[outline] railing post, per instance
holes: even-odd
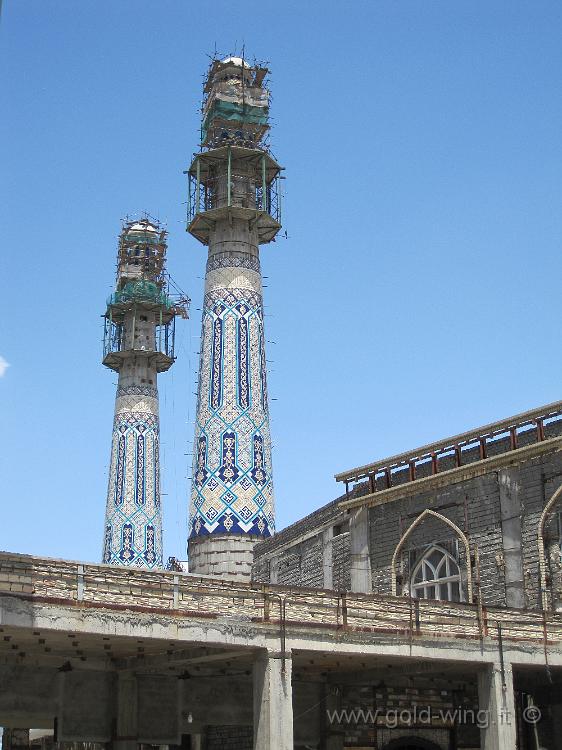
[[[194,214],[199,213],[200,209],[200,175],[201,171],[200,164],[200,160],[201,159],[197,158],[196,163],[196,188],[195,205],[195,209]]]
[[[438,473],[438,462],[437,455],[434,451],[433,453],[432,451],[431,456],[432,474],[434,475]]]
[[[267,623],[270,619],[270,598],[267,591],[266,587],[264,587],[263,598],[264,607],[263,608],[263,621]]]
[[[178,610],[179,604],[179,576],[174,574],[173,579],[173,608]]]
[[[544,423],[542,418],[540,418],[536,420],[538,442],[542,442],[545,438],[544,431]]]
[[[77,601],[83,601],[84,597],[84,564],[78,564],[77,569]]]
[[[487,455],[486,446],[486,438],[482,436],[479,440],[480,459],[482,460],[486,459]]]
[[[229,145],[227,148],[227,206],[230,207],[231,205],[231,148]]]
[[[261,159],[262,163],[262,209],[266,212],[268,211],[267,196],[266,173],[266,167],[265,154],[263,154]]]

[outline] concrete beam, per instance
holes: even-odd
[[[252,658],[254,652],[250,649],[233,651],[222,651],[210,654],[206,653],[202,655],[200,652],[191,649],[175,651],[171,654],[167,654],[150,655],[143,657],[132,657],[124,659],[115,659],[113,662],[117,669],[127,669],[142,670],[151,668],[160,669],[167,667],[185,667],[191,665],[198,665],[219,662],[224,662],[242,658]]]

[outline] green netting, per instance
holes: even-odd
[[[108,304],[116,304],[131,301],[143,301],[163,305],[167,308],[171,308],[173,304],[166,293],[155,283],[145,280],[127,282],[123,289],[115,292],[108,301]]]
[[[159,239],[158,235],[151,233],[139,230],[131,230],[127,232],[125,239],[127,244],[157,244]]]
[[[259,107],[216,99],[206,116],[202,126],[203,140],[205,137],[208,129],[211,123],[214,119],[221,119],[229,121],[237,121],[241,123],[247,123],[263,125],[267,125],[268,121],[268,108],[264,107]]]

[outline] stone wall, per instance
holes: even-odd
[[[370,548],[374,591],[382,593],[391,591],[391,558],[402,536],[423,511],[428,508],[437,512],[450,520],[469,536],[472,543],[476,543],[480,549],[482,589],[483,598],[490,603],[505,605],[505,587],[502,570],[496,561],[496,555],[501,553],[502,543],[499,510],[499,492],[496,473],[435,492],[425,493],[386,505],[375,507],[370,510]],[[428,517],[412,533],[407,539],[398,566],[405,586],[409,578],[410,569],[409,558],[412,558],[412,566],[427,546],[436,543],[447,549],[457,542],[458,537],[448,526],[434,517]],[[459,545],[459,563],[466,568],[466,559],[461,545]]]

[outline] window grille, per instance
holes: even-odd
[[[432,545],[414,567],[411,578],[411,592],[413,597],[451,601],[462,601],[461,577],[459,565],[452,555],[440,546]]]

